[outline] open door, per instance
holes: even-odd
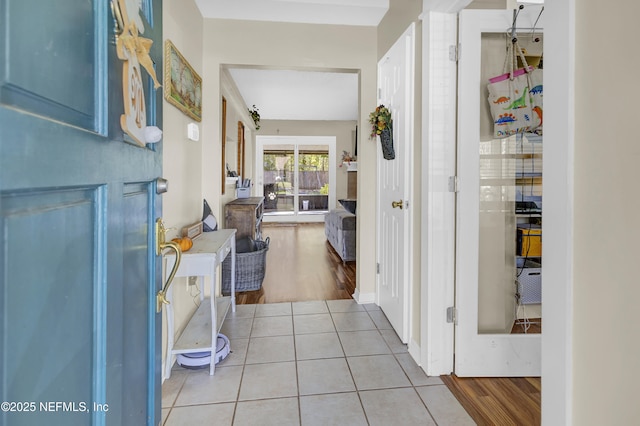
[[[518,228],[522,219],[515,208],[523,196],[536,197],[541,195],[535,187],[537,182],[541,183],[541,138],[515,136],[495,140],[492,135],[493,121],[489,113],[486,88],[489,79],[502,73],[514,15],[512,11],[467,10],[460,12],[459,27],[460,57],[458,67],[458,178],[456,270],[456,294],[457,322],[455,336],[455,373],[459,376],[539,376],[541,372],[541,334],[512,334],[511,330],[524,313],[530,317],[535,307],[524,304],[522,262],[541,261],[541,254],[523,256],[522,239],[518,240]],[[542,55],[542,19],[538,20],[541,11],[540,7],[529,7],[520,12],[517,21],[517,34],[523,43],[528,43],[530,54]],[[526,185],[518,179],[525,175],[539,180]],[[529,224],[542,219],[529,212],[525,222]],[[538,293],[540,288],[540,269],[537,269]],[[531,202],[542,201],[530,197]]]
[[[393,148],[395,152],[395,159],[383,159],[382,148],[378,149],[378,171],[377,194],[379,215],[378,220],[378,303],[402,341],[407,343],[409,338],[409,287],[411,272],[411,241],[410,224],[412,207],[409,199],[411,194],[413,129],[414,125],[414,65],[415,27],[413,23],[381,59],[378,65],[378,105],[384,104],[391,113],[392,120]],[[376,143],[380,146],[380,136],[376,136]]]
[[[162,209],[156,181],[162,173],[162,144],[147,145],[123,134],[125,106],[129,125],[136,127],[143,123],[162,127],[162,90],[155,90],[146,70],[141,72],[130,44],[128,62],[118,56],[117,29],[125,31],[120,37],[130,36],[128,42],[144,45],[148,42],[134,36],[152,40],[149,63],[162,64],[162,2],[157,0],[141,2],[119,0],[115,21],[108,1],[100,0],[49,2],[0,0],[0,185],[0,356],[0,395],[3,402],[0,425],[156,425],[160,423],[161,315],[157,313],[155,296],[160,287],[160,265],[154,249],[154,225]],[[156,67],[160,81],[162,67]],[[125,22],[136,23],[125,29]],[[130,84],[123,84],[125,73]]]

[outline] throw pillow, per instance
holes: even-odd
[[[208,232],[217,230],[218,226],[217,221],[214,215],[213,215],[210,207],[205,199],[203,202],[203,219],[202,217],[203,225],[203,231]]]

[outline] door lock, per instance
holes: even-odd
[[[393,201],[392,204],[392,208],[398,208],[403,209],[403,201],[401,200],[399,201]]]

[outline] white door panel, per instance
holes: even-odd
[[[539,376],[541,369],[541,334],[509,334],[515,315],[515,245],[514,172],[509,168],[515,164],[510,156],[517,137],[495,140],[481,133],[481,124],[487,120],[480,107],[487,102],[485,94],[486,82],[481,77],[481,71],[488,65],[482,61],[482,35],[496,34],[507,42],[506,30],[511,26],[513,18],[512,11],[466,10],[460,13],[459,36],[461,51],[458,67],[458,178],[456,269],[456,293],[457,321],[455,337],[455,373],[460,376]],[[520,13],[518,20],[519,26],[532,28],[540,8],[528,8]],[[505,57],[500,53],[501,60],[497,67],[501,69]],[[493,292],[487,295],[487,286],[494,287]]]
[[[409,282],[411,278],[411,253],[409,195],[411,191],[411,157],[413,138],[413,83],[414,61],[414,28],[412,24],[381,60],[378,66],[379,95],[378,104],[383,104],[391,111],[393,123],[393,142],[395,153],[395,160],[383,160],[381,148],[378,148],[378,207],[379,214],[378,227],[379,231],[378,246],[379,269],[378,282],[378,303],[403,342],[407,342],[409,338]],[[402,208],[392,208],[392,202],[403,202]],[[380,145],[378,137],[376,143]]]

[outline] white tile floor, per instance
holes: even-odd
[[[208,369],[190,371],[175,365],[170,379],[165,381],[162,388],[163,424],[167,426],[184,425],[279,425],[344,425],[474,425],[473,421],[438,377],[427,377],[414,361],[398,338],[382,311],[376,305],[359,305],[350,300],[254,305],[238,305],[236,314],[229,313],[221,331],[230,338],[232,353],[218,365],[214,376],[209,376]]]

